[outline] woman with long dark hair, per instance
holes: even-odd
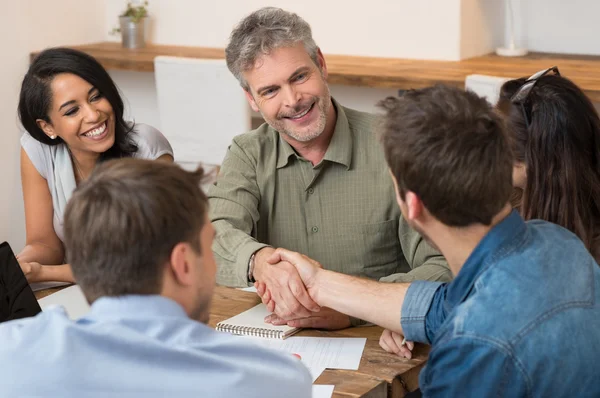
[[[42,52],[34,59],[22,82],[18,111],[21,122],[26,131],[21,138],[21,175],[25,207],[26,227],[26,246],[17,256],[22,268],[30,282],[51,281],[74,282],[70,267],[65,263],[65,252],[63,244],[63,212],[72,192],[78,184],[89,176],[97,163],[108,159],[132,157],[173,161],[172,148],[164,136],[153,127],[124,120],[124,104],[116,86],[107,72],[94,58],[82,52],[65,48],[52,48]]]
[[[559,75],[558,69],[554,67],[537,73],[528,79],[523,78],[509,81],[503,85],[498,108],[507,116],[508,130],[511,135],[516,162],[513,175],[513,183],[516,189],[522,191],[517,206],[525,219],[540,219],[552,222],[567,228],[579,237],[598,262],[600,262],[600,119],[594,106],[581,89],[568,79]]]

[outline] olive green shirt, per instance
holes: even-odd
[[[239,287],[249,285],[248,270],[249,259],[253,253],[265,246],[280,247],[299,252],[319,261],[325,268],[342,273],[393,282],[409,282],[416,279],[447,281],[451,279],[451,273],[444,258],[430,246],[405,222],[396,203],[394,189],[383,154],[383,150],[374,133],[375,116],[346,108],[333,101],[337,114],[334,134],[322,161],[316,167],[303,158],[266,123],[254,131],[235,137],[221,166],[217,181],[208,190],[211,220],[216,230],[213,249],[218,267],[217,282],[223,285]]]

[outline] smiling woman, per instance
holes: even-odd
[[[21,122],[26,130],[21,139],[21,173],[26,219],[26,246],[17,257],[29,282],[48,281],[74,282],[70,267],[65,263],[65,249],[63,245],[63,213],[67,202],[76,186],[88,177],[98,163],[108,159],[130,157],[173,161],[172,148],[164,136],[156,129],[147,125],[125,121],[123,101],[117,88],[107,72],[93,57],[75,50],[63,48],[53,48],[41,52],[32,63],[22,83],[18,111]]]

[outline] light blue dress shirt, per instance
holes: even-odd
[[[140,397],[273,397],[303,398],[311,396],[311,378],[307,369],[293,356],[269,350],[253,345],[242,338],[219,332],[203,324],[190,319],[179,304],[160,296],[101,297],[92,306],[90,313],[74,323],[61,308],[46,311],[35,317],[8,322],[0,325],[0,395],[8,397],[54,396],[67,397],[99,396]]]
[[[407,292],[403,306],[401,323],[406,339],[432,344],[427,364],[420,374],[420,387],[424,397],[600,397],[600,373],[597,368],[600,354],[600,268],[579,239],[564,228],[539,220],[524,222],[517,212],[513,212],[490,231],[473,251],[454,280],[446,284],[422,281],[412,283]]]

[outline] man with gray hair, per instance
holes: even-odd
[[[260,113],[267,122],[257,129],[234,139],[224,160],[216,183],[209,188],[210,218],[218,234],[213,246],[218,266],[218,283],[231,286],[247,286],[256,281],[262,282],[276,306],[277,321],[293,326],[336,329],[350,326],[352,321],[348,316],[317,306],[309,296],[295,268],[285,261],[272,264],[267,261],[276,248],[286,248],[308,255],[334,271],[392,282],[409,282],[416,279],[447,281],[452,277],[444,258],[427,244],[403,219],[394,201],[394,189],[389,177],[382,149],[373,132],[375,116],[343,107],[331,97],[326,80],[328,75],[326,62],[312,35],[310,26],[297,15],[277,8],[267,7],[254,12],[242,20],[232,32],[225,54],[229,69],[239,81],[253,110]]]

